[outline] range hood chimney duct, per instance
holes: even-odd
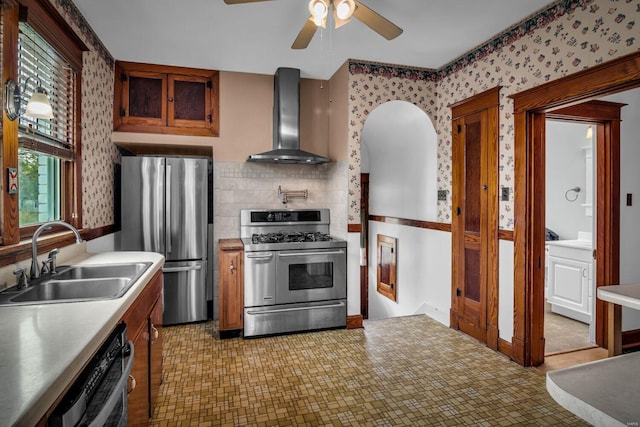
[[[296,164],[318,164],[330,162],[329,158],[300,150],[300,70],[292,68],[278,68],[274,77],[273,137],[273,150],[262,153],[250,155],[246,160],[249,162]]]

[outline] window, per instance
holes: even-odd
[[[4,2],[0,11],[2,39],[0,60],[2,64],[2,83],[12,80],[20,86],[22,102],[21,113],[17,119],[11,120],[4,114],[2,120],[2,146],[0,152],[0,178],[4,185],[10,170],[18,169],[18,192],[0,191],[0,245],[8,247],[0,250],[8,259],[21,259],[22,240],[27,240],[41,223],[53,220],[61,220],[82,228],[82,210],[80,160],[81,81],[84,51],[89,50],[49,0],[18,0],[13,2]],[[36,119],[24,115],[27,102],[35,90],[40,87],[44,89],[52,106],[54,118],[50,120]]]
[[[34,119],[22,114],[19,119],[18,139],[19,143],[18,154],[19,197],[18,203],[19,217],[19,226],[24,227],[48,221],[64,219],[61,215],[61,186],[63,180],[61,162],[74,160],[75,154],[73,149],[74,133],[73,113],[75,88],[75,74],[68,62],[63,58],[39,35],[26,23],[19,23],[18,65],[18,82],[22,89],[22,105],[26,105],[32,94],[39,86],[46,90],[54,112],[54,118],[50,120]]]

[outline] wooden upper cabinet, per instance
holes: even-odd
[[[114,130],[119,131],[207,136],[217,136],[219,128],[218,75],[218,71],[117,61],[115,69],[114,118]]]

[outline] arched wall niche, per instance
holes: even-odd
[[[369,174],[369,211],[371,215],[426,221],[437,221],[437,135],[432,122],[426,113],[414,104],[404,101],[390,101],[380,105],[368,115],[363,127],[360,147],[361,171]],[[368,319],[377,319],[435,312],[434,307],[447,306],[449,298],[449,288],[436,285],[448,282],[449,278],[436,275],[432,281],[428,273],[436,271],[435,266],[449,261],[450,251],[446,251],[449,237],[448,232],[439,237],[438,232],[393,224],[371,221],[366,228],[369,242],[368,277]],[[396,302],[377,292],[377,256],[376,243],[378,234],[397,238],[397,285]],[[430,248],[444,252],[436,254]]]
[[[427,221],[437,221],[437,137],[435,129],[428,115],[418,107],[406,101],[391,101],[380,105],[368,115],[362,131],[361,148],[361,172],[370,174],[369,193],[369,212],[374,215],[386,216]]]

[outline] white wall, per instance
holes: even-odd
[[[621,129],[621,177],[620,194],[621,198],[620,221],[620,284],[640,282],[640,138],[640,88],[607,97],[606,100],[628,104],[621,109],[622,118]],[[640,311],[623,308],[622,325],[622,330],[640,329]],[[626,196],[630,192],[633,200],[632,206],[626,206]]]
[[[109,234],[89,241],[87,243],[87,252],[95,253],[102,252],[109,252],[119,250],[119,236],[120,232],[118,232]]]
[[[361,313],[360,300],[360,266],[359,262],[360,250],[360,233],[348,233],[347,240],[347,315],[358,315]]]
[[[362,172],[370,172],[370,195],[369,210],[371,214],[429,221],[437,221],[437,136],[431,120],[425,113],[413,104],[403,101],[391,101],[378,107],[369,115],[362,131],[363,164]]]
[[[592,232],[592,216],[585,215],[585,208],[581,205],[586,202],[586,180],[585,151],[583,147],[591,145],[591,141],[586,138],[588,124],[559,122],[547,120],[546,125],[546,227],[556,232],[562,240],[569,240],[576,239],[578,231]],[[580,193],[568,192],[569,188],[580,187]],[[574,202],[568,201],[574,199],[577,194],[577,198]],[[569,199],[565,198],[565,193]]]
[[[499,301],[498,325],[500,338],[510,342],[512,341],[513,331],[514,299],[514,285],[513,281],[514,273],[513,269],[514,263],[514,245],[512,241],[501,240],[499,243],[499,293],[498,297]]]
[[[425,314],[448,326],[451,297],[451,235],[447,232],[369,221],[369,247],[370,261],[368,266],[369,282],[369,319],[377,319],[418,314]],[[377,292],[377,238],[378,234],[397,238],[397,255],[396,302],[392,301]]]

